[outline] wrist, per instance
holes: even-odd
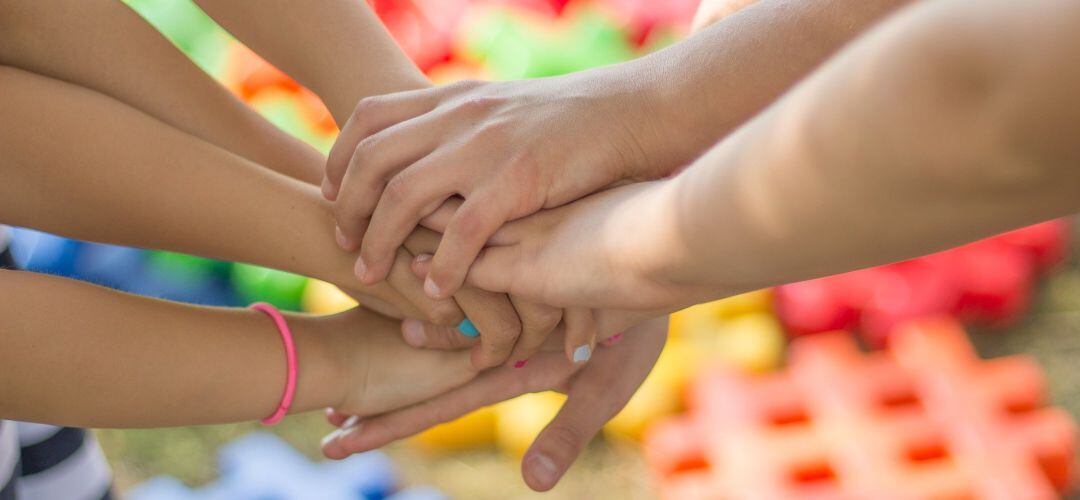
[[[296,413],[329,407],[337,407],[345,400],[346,390],[346,366],[342,354],[340,335],[328,323],[332,318],[291,315],[287,317],[296,344],[298,369],[297,388],[292,413]]]

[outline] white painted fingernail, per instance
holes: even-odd
[[[573,363],[583,363],[589,360],[591,356],[591,349],[589,345],[583,345],[576,348],[573,352]]]
[[[359,420],[359,415],[353,415],[348,418],[342,425],[342,429],[349,429],[355,426]]]

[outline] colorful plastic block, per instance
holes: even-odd
[[[496,445],[502,452],[514,457],[522,457],[539,434],[555,416],[558,412],[566,398],[563,394],[552,392],[543,392],[523,395],[495,406],[497,418],[496,429]]]
[[[281,271],[245,264],[237,264],[232,267],[231,279],[236,292],[243,303],[250,303],[260,301],[268,302],[279,308],[296,311],[301,309],[301,300],[308,281],[305,277]]]
[[[1044,407],[1045,382],[1038,364],[1023,355],[982,361],[976,355],[956,319],[931,318],[905,324],[896,331],[888,350],[863,354],[850,335],[841,332],[798,338],[792,344],[788,368],[784,372],[754,377],[727,371],[715,371],[697,381],[689,397],[690,413],[651,427],[644,443],[648,461],[657,478],[662,499],[911,498],[1053,499],[1073,488],[1077,424],[1062,410]]]
[[[429,429],[416,436],[410,440],[429,453],[447,453],[478,449],[491,446],[495,442],[496,414],[494,407],[484,407],[455,420]]]
[[[358,305],[357,301],[332,284],[317,280],[309,280],[302,296],[302,306],[304,311],[313,314],[336,314],[353,308]]]
[[[899,323],[916,318],[945,314],[955,315],[967,322],[988,326],[1006,326],[1019,320],[1028,310],[1036,279],[1062,260],[1066,252],[1069,223],[1064,220],[1055,220],[1006,233],[943,252],[894,264],[781,286],[775,290],[777,314],[790,333],[794,336],[836,330],[858,329],[867,344],[877,347],[884,346],[890,333]]]

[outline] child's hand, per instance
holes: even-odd
[[[666,312],[724,295],[724,291],[706,289],[701,286],[671,282],[663,272],[666,263],[680,260],[689,244],[685,228],[679,227],[679,196],[672,181],[651,181],[614,188],[555,209],[545,211],[508,224],[495,233],[468,272],[467,283],[481,289],[508,293],[524,300],[560,307]],[[443,210],[436,216],[424,222],[437,227],[447,223]],[[424,261],[428,255],[417,255],[417,261]]]
[[[666,341],[666,318],[659,318],[627,332],[625,338],[611,347],[599,349],[593,361],[583,367],[566,362],[561,356],[549,353],[541,354],[525,368],[519,370],[503,367],[487,371],[472,381],[429,400],[423,404],[365,419],[352,419],[344,412],[329,412],[329,419],[334,426],[344,426],[323,440],[323,452],[328,458],[341,459],[349,455],[377,448],[442,423],[450,421],[476,409],[531,392],[554,390],[565,392],[568,398],[560,411],[537,438],[522,460],[522,471],[528,485],[539,492],[553,487],[606,422],[622,409],[652,369]]]
[[[479,373],[471,364],[468,352],[418,349],[408,346],[399,335],[400,323],[359,308],[340,314],[319,319],[328,338],[328,343],[336,358],[344,383],[341,402],[334,407],[352,414],[364,416],[375,415],[414,404],[440,394],[469,381]]]
[[[657,115],[649,109],[650,99],[620,72],[613,69],[538,80],[494,83],[464,82],[438,88],[410,91],[362,100],[330,153],[323,193],[335,202],[336,217],[347,249],[361,248],[357,271],[363,283],[372,284],[387,277],[395,251],[419,222],[455,194],[466,199],[445,229],[445,237],[434,257],[425,290],[433,298],[447,298],[461,286],[469,266],[492,233],[504,223],[542,209],[562,205],[621,180],[657,178],[689,159],[667,152],[676,141],[662,141]]]

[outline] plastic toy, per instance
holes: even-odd
[[[357,306],[357,301],[343,292],[335,286],[318,280],[309,280],[302,295],[302,307],[305,312],[316,314],[334,314],[351,309]]]
[[[390,459],[382,453],[372,452],[355,455],[343,461],[313,463],[271,433],[257,432],[241,438],[223,447],[219,454],[220,478],[215,482],[197,489],[188,488],[175,479],[166,477],[155,478],[131,489],[125,496],[132,500],[258,500],[264,499],[299,500],[440,500],[449,498],[430,488],[412,488],[397,493],[398,480]]]
[[[726,307],[712,303],[682,311],[681,324],[685,326],[697,325],[679,336],[670,338],[652,371],[624,409],[605,426],[605,436],[639,440],[646,427],[661,418],[679,411],[683,405],[683,395],[688,384],[706,364],[718,364],[747,372],[762,372],[774,369],[779,365],[786,340],[781,326],[773,315],[763,312],[746,313],[723,320],[716,318],[716,312]],[[739,299],[760,305],[755,298],[768,297],[766,293]],[[728,307],[739,303],[730,302]],[[694,317],[701,314],[705,319]]]
[[[1049,499],[1072,490],[1077,428],[1071,417],[1060,409],[1042,407],[1046,389],[1040,367],[1028,357],[1015,356],[990,360],[978,359],[957,320],[948,318],[930,318],[906,324],[895,333],[889,350],[862,354],[851,336],[840,332],[797,338],[792,344],[788,368],[784,372],[755,377],[719,370],[699,379],[690,394],[690,413],[650,428],[645,446],[648,462],[658,478],[661,497],[674,499],[729,498],[1000,498]]]
[[[465,61],[483,65],[498,79],[519,79],[558,75],[627,60],[636,55],[623,32],[613,20],[596,9],[581,8],[570,11],[553,23],[545,17],[525,10],[501,6],[473,10],[463,23],[463,28],[455,46],[455,55]]]
[[[495,407],[484,407],[453,421],[429,429],[413,437],[410,441],[429,453],[448,453],[479,449],[491,446],[495,441],[496,415]]]
[[[497,416],[495,437],[497,447],[504,453],[513,457],[522,457],[538,435],[556,415],[566,398],[563,394],[552,392],[543,392],[523,395],[495,406],[495,411]]]
[[[943,252],[899,263],[777,287],[775,291],[778,317],[793,336],[842,329],[857,329],[868,344],[877,347],[883,346],[895,326],[909,319],[942,314],[953,314],[968,322],[990,326],[1006,326],[1015,322],[1027,311],[1036,279],[1061,262],[1066,252],[1069,223],[1064,220],[1055,220],[1010,232]]]
[[[281,271],[244,264],[237,264],[232,268],[231,279],[235,290],[240,300],[244,303],[250,303],[260,301],[268,302],[279,308],[297,311],[301,309],[301,302],[305,287],[308,281],[305,277]]]
[[[469,2],[465,0],[371,0],[369,2],[388,30],[405,52],[421,70],[426,70],[450,57],[450,50],[452,38]]]

